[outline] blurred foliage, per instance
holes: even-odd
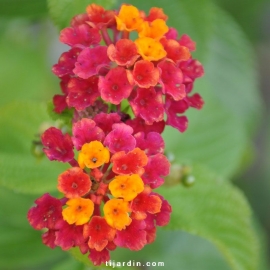
[[[233,15],[251,38],[256,39],[259,34],[252,25],[259,22],[259,13],[262,6],[266,1],[180,0],[155,0],[146,1],[127,1],[147,11],[153,6],[163,7],[169,18],[168,24],[178,29],[180,34],[186,33],[197,42],[196,58],[204,64],[206,75],[196,83],[195,88],[203,97],[206,103],[202,111],[193,110],[188,113],[189,121],[189,129],[183,135],[169,128],[165,132],[167,152],[175,164],[189,164],[196,181],[192,187],[187,188],[178,184],[174,186],[160,188],[160,192],[169,200],[173,207],[172,222],[167,226],[168,231],[159,230],[156,242],[137,252],[132,252],[122,249],[112,253],[112,259],[119,261],[164,261],[166,269],[218,270],[267,270],[266,255],[267,251],[263,240],[264,236],[260,226],[254,226],[250,208],[244,196],[229,180],[248,166],[254,153],[251,141],[257,129],[262,113],[262,105],[258,90],[254,51],[237,23],[231,18]],[[0,103],[0,124],[2,128],[0,135],[0,250],[0,269],[11,270],[29,270],[42,269],[61,270],[65,269],[84,270],[96,269],[81,263],[59,249],[51,250],[41,244],[40,232],[34,231],[27,223],[26,214],[36,198],[45,192],[55,192],[57,175],[64,169],[63,165],[40,158],[36,159],[33,154],[33,141],[38,141],[41,133],[48,124],[57,124],[47,116],[46,104],[59,89],[58,82],[50,72],[50,57],[60,48],[53,41],[58,39],[56,32],[69,24],[69,20],[76,14],[82,12],[90,2],[85,0],[36,0],[0,0],[0,72],[1,76],[0,85],[1,96]],[[121,2],[114,0],[100,0],[95,2],[115,9]],[[270,174],[268,163],[264,163],[260,178]],[[44,19],[50,15],[55,24],[59,27],[57,31]],[[89,260],[84,256],[79,256],[75,249],[71,251],[78,260]]]

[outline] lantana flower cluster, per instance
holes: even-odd
[[[31,226],[38,230],[46,229],[42,236],[43,243],[51,248],[59,246],[65,251],[77,246],[83,254],[88,254],[90,260],[96,265],[110,260],[110,252],[118,247],[139,250],[156,239],[156,226],[166,226],[170,220],[171,206],[155,189],[164,183],[164,177],[170,173],[170,163],[164,153],[165,145],[161,134],[167,124],[182,132],[186,130],[188,121],[183,114],[190,107],[201,109],[204,102],[198,93],[192,94],[194,81],[203,75],[203,67],[197,60],[192,58],[191,52],[195,50],[195,43],[185,34],[179,37],[176,29],[166,26],[167,17],[161,8],[152,8],[147,15],[133,6],[124,4],[117,10],[107,10],[95,4],[90,4],[86,9],[86,13],[75,16],[72,20],[70,26],[60,32],[60,41],[70,46],[69,51],[63,53],[52,69],[53,73],[59,77],[62,94],[53,96],[54,111],[60,115],[67,110],[72,110],[71,133],[66,133],[55,127],[51,127],[44,132],[41,137],[44,152],[49,160],[69,163],[71,167],[59,175],[57,187],[61,195],[58,199],[46,193],[35,201],[36,205],[29,210],[28,219]]]

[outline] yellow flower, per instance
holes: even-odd
[[[67,201],[66,204],[68,207],[62,210],[63,219],[68,222],[66,223],[80,225],[84,224],[88,222],[93,213],[94,207],[94,203],[89,199],[79,198],[75,198]]]
[[[148,37],[152,38],[156,40],[160,40],[164,35],[166,33],[167,33],[169,29],[164,20],[160,19],[157,19],[151,22],[145,21],[142,25],[141,29],[139,32],[139,36],[140,38],[144,37]]]
[[[165,57],[166,55],[167,54],[162,45],[159,41],[153,39],[148,37],[143,37],[136,40],[135,41],[139,54],[141,55],[144,60],[152,61],[156,61],[161,59]]]
[[[110,158],[110,154],[108,148],[104,147],[102,143],[98,141],[92,141],[83,145],[78,157],[78,161],[79,165],[82,169],[86,166],[88,168],[96,168],[102,166],[104,163],[108,163]]]
[[[127,228],[125,227],[131,224],[132,219],[130,218],[128,213],[130,210],[128,202],[127,202],[122,199],[111,199],[105,203],[103,210],[104,210],[104,216],[105,218],[107,223],[112,227],[118,230],[121,230]]]
[[[115,177],[113,181],[110,182],[109,187],[110,190],[113,196],[122,198],[126,201],[130,201],[132,200],[140,193],[144,190],[144,184],[141,178],[138,174],[133,174],[131,175],[119,175]]]
[[[131,5],[122,5],[120,10],[118,16],[116,16],[117,30],[122,31],[128,31],[128,32],[140,29],[142,22],[143,24],[143,19],[141,18],[139,10],[135,7]]]

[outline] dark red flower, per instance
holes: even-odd
[[[165,144],[163,139],[161,135],[159,133],[155,132],[150,132],[147,134],[144,133],[144,132],[140,132],[134,135],[134,136],[136,140],[136,147],[137,147],[145,151],[145,152],[148,156],[157,154],[158,153],[163,153],[164,151]]]
[[[146,134],[153,131],[161,134],[164,130],[165,126],[165,121],[163,121],[155,122],[151,125],[146,124],[145,120],[138,116],[133,119],[128,120],[127,119],[126,124],[130,125],[133,129],[135,134],[139,132],[143,132]]]
[[[186,116],[184,116],[178,115],[184,113],[189,107],[190,106],[188,101],[186,98],[182,100],[176,101],[174,101],[171,97],[167,96],[166,98],[165,109],[168,117],[167,118],[166,124],[171,126],[177,129],[181,132],[184,132],[187,128],[188,124],[188,120]]]
[[[113,104],[118,104],[124,99],[128,98],[131,92],[133,87],[132,86],[128,81],[126,69],[122,67],[117,67],[110,70],[105,77],[101,77],[100,76],[99,87],[101,94],[102,99]]]
[[[105,136],[103,130],[97,126],[95,122],[91,119],[86,118],[82,118],[81,120],[73,124],[72,131],[73,135],[72,140],[74,145],[77,150],[80,150],[83,145],[92,141],[103,141]]]
[[[85,24],[79,24],[81,25],[70,27],[64,28],[60,33],[60,38],[59,38],[61,42],[73,47],[73,46],[82,47],[80,48],[88,47],[92,45],[97,45],[99,44],[101,40],[101,36],[98,29],[92,28],[89,25]]]
[[[82,14],[75,15],[71,20],[70,25],[72,27],[74,27],[87,23],[88,20],[89,22],[89,18],[87,14],[86,13],[82,13]]]
[[[204,75],[204,69],[202,65],[198,60],[194,59],[188,59],[190,60],[180,62],[178,66],[182,71],[184,75],[193,80],[200,77]]]
[[[115,45],[113,44],[109,45],[107,52],[110,59],[118,64],[118,65],[123,66],[132,66],[134,63],[140,56],[137,51],[137,48],[135,44],[132,40],[126,39],[119,39],[121,40],[117,41]]]
[[[150,125],[156,122],[163,120],[164,116],[164,110],[162,97],[162,93],[158,91],[157,91],[152,87],[151,87],[147,89],[141,88],[137,88],[137,95],[134,99],[130,100],[130,104],[134,112],[135,116],[139,116],[145,120],[146,124]]]
[[[41,139],[42,143],[44,147],[43,150],[49,159],[50,160],[57,160],[63,162],[67,162],[73,159],[74,158],[73,145],[71,138],[69,134],[63,134],[62,131],[54,127],[51,127],[48,129],[42,134]]]
[[[180,37],[179,43],[181,46],[185,46],[186,47],[191,51],[195,51],[196,49],[196,44],[188,35],[184,34]]]
[[[152,86],[156,86],[159,80],[160,74],[158,68],[156,68],[152,62],[145,60],[140,60],[135,63],[134,67],[133,72],[128,73],[129,79],[129,81],[133,83],[133,80],[139,87],[144,88],[148,88]]]
[[[74,73],[81,78],[86,79],[90,77],[98,74],[99,70],[103,67],[109,67],[110,61],[110,60],[107,55],[107,46],[96,46],[98,47],[91,48],[87,48],[83,49],[79,55],[75,64],[75,68],[73,70]]]
[[[158,64],[158,67],[161,71],[161,75],[160,82],[162,86],[162,90],[164,94],[168,94],[172,96],[174,100],[179,100],[183,99],[186,95],[185,89],[185,85],[183,83],[183,76],[182,72],[173,62],[166,60],[164,60]]]
[[[89,176],[80,168],[78,167],[72,167],[61,174],[59,175],[58,180],[58,185],[57,187],[60,192],[64,193],[66,198],[76,198],[85,195],[88,191],[89,193],[92,183]]]
[[[62,205],[60,200],[53,197],[46,193],[39,198],[35,200],[36,206],[32,207],[29,211],[27,217],[30,224],[33,228],[39,230],[45,228],[51,229],[55,229],[55,227],[57,223],[62,221]],[[47,237],[51,237],[51,235],[47,235]]]
[[[69,82],[68,83],[68,95],[66,100],[69,107],[74,107],[78,110],[83,110],[89,106],[93,105],[95,101],[100,95],[98,89],[98,80],[99,80],[97,76],[93,76],[85,80],[78,78],[71,78]]]
[[[187,96],[187,98],[186,98],[188,101],[190,106],[195,108],[198,109],[202,109],[203,105],[204,105],[204,101],[201,96],[197,93],[195,93],[195,94],[191,96]]]
[[[95,116],[93,120],[95,121],[97,126],[101,128],[104,132],[106,134],[108,134],[110,132],[111,132],[113,124],[122,122],[121,121],[121,118],[119,114],[117,113],[105,113],[101,112]]]
[[[84,237],[83,236],[83,225],[80,226],[76,225],[70,225],[66,222],[63,222],[59,228],[59,230],[55,232],[56,237],[55,242],[56,245],[61,247],[64,250],[69,250],[70,248],[78,246],[79,247],[84,245],[85,241]]]
[[[121,247],[128,248],[131,250],[136,250],[136,251],[140,250],[147,244],[146,235],[147,235],[144,229],[145,229],[146,225],[144,221],[142,220],[137,220],[133,219],[130,225],[126,227],[126,229],[125,230],[117,231],[117,233],[114,242],[117,246]]]
[[[73,48],[66,52],[62,53],[59,59],[57,64],[53,65],[52,70],[52,71],[56,76],[61,77],[65,76],[66,75],[73,74],[73,70],[75,66],[75,64],[77,60],[78,55],[80,54],[81,50],[80,48]]]
[[[163,177],[168,175],[170,171],[170,163],[166,157],[167,156],[165,156],[161,154],[156,154],[156,155],[148,157],[148,162],[146,166],[145,167],[145,172],[142,176],[142,178],[145,184],[147,184],[152,188],[156,188],[163,184],[164,182],[164,178],[163,180],[162,175]]]
[[[115,153],[111,158],[111,162],[113,163],[112,171],[118,174],[137,174],[142,175],[144,171],[143,167],[147,164],[148,159],[145,153],[141,149],[137,148],[135,148],[135,149],[127,153],[127,154],[123,151]]]
[[[88,257],[92,262],[95,266],[100,265],[103,263],[105,263],[110,260],[110,255],[109,251],[105,248],[101,251],[97,251],[96,249],[90,249],[90,253]]]
[[[107,135],[104,141],[104,145],[106,145],[109,149],[111,153],[115,153],[121,151],[129,152],[135,148],[136,142],[136,141],[133,135],[132,137],[133,130],[131,127],[123,123],[117,123],[112,126],[113,130]]]
[[[56,247],[55,240],[56,236],[55,235],[56,230],[53,230],[49,229],[48,231],[42,234],[42,240],[43,244],[51,248],[52,249],[54,249]]]
[[[107,245],[111,240],[112,242],[115,236],[116,230],[109,226],[104,218],[99,216],[93,216],[90,222],[89,223],[84,225],[83,234],[85,238],[85,239],[89,239],[88,242],[90,249],[94,249],[98,251],[102,251]]]

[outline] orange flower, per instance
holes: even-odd
[[[136,40],[135,39],[135,43],[138,49],[139,54],[141,55],[144,60],[152,61],[156,61],[161,59],[165,57],[166,56],[166,52],[160,42],[148,37],[143,37]]]
[[[144,184],[141,178],[138,174],[134,174],[130,175],[119,175],[115,177],[113,181],[109,183],[109,188],[111,192],[114,197],[120,197],[124,199],[125,201],[129,201],[133,200],[136,196],[144,190]]]
[[[86,166],[88,168],[96,168],[102,166],[104,163],[108,163],[110,158],[110,154],[108,148],[104,147],[102,143],[98,141],[92,141],[83,145],[78,157],[78,161],[79,165],[82,169]]]
[[[79,198],[75,198],[67,201],[65,204],[69,206],[62,211],[63,219],[69,223],[70,224],[80,225],[84,224],[88,222],[93,213],[94,207],[94,203],[89,199]]]
[[[128,211],[130,211],[129,205],[128,202],[127,202],[122,199],[111,199],[105,203],[103,210],[104,210],[104,215],[107,222],[110,226],[118,230],[121,230],[126,228],[126,226],[130,225],[130,224],[132,220],[129,216]]]
[[[160,19],[157,19],[151,22],[145,21],[142,25],[141,29],[139,32],[139,37],[148,37],[158,40],[162,37],[163,37],[165,33],[167,33],[169,29],[164,20]]]
[[[135,7],[131,5],[122,5],[120,10],[118,16],[114,17],[116,18],[117,28],[120,31],[124,31],[124,30],[129,32],[131,31],[138,30],[143,22],[143,19],[141,18],[139,10]]]

